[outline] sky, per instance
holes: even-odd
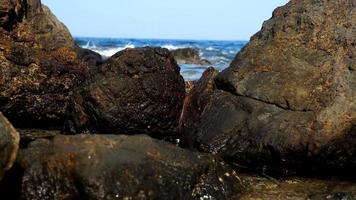
[[[49,6],[54,14],[63,22],[67,25],[73,36],[125,38],[174,39],[198,39],[202,40],[206,39],[219,40],[248,40],[255,33],[260,30],[263,22],[271,17],[274,9],[279,6],[286,4],[289,0],[102,0],[98,1],[90,0],[42,0],[42,3]]]

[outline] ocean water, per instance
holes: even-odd
[[[227,41],[195,40],[177,40],[155,39],[128,39],[106,38],[99,38],[77,37],[75,39],[78,45],[84,48],[90,49],[100,54],[105,58],[107,58],[124,49],[128,48],[143,47],[147,46],[154,47],[162,47],[171,50],[182,48],[190,47],[198,49],[202,58],[209,60],[216,69],[220,71],[228,67],[238,52],[246,45],[247,41]],[[181,64],[181,73],[185,80],[196,80],[200,78],[202,74],[209,66],[208,65]]]

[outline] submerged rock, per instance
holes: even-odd
[[[286,6],[276,9],[272,18],[264,23],[262,30],[252,37],[251,41],[236,57],[229,68],[220,73],[216,80],[217,89],[211,95],[199,118],[186,134],[196,136],[192,145],[206,152],[217,153],[238,164],[264,171],[272,170],[277,173],[292,173],[296,172],[311,173],[340,173],[355,177],[356,136],[355,132],[356,120],[356,73],[353,69],[356,64],[355,59],[356,24],[355,5],[352,1],[344,0],[326,1],[292,0]]]
[[[227,199],[239,195],[242,191],[242,187],[235,172],[222,162],[208,155],[190,152],[179,148],[173,145],[144,136],[84,135],[76,136],[57,136],[51,140],[40,139],[30,144],[28,148],[21,151],[18,162],[23,170],[22,187],[22,199],[29,199],[33,200],[40,199],[115,199]]]
[[[47,7],[42,5],[40,0],[26,0],[22,1],[10,0],[2,0],[0,8],[0,109],[16,127],[55,127],[62,126],[64,121],[66,109],[71,91],[80,86],[88,79],[91,65],[88,60],[88,55],[93,53],[85,52],[76,45],[67,29],[50,11]]]
[[[2,114],[0,111],[0,179],[2,178],[5,172],[11,168],[16,159],[19,147],[19,141],[20,139],[19,134],[14,128]]]
[[[180,49],[172,50],[171,52],[176,60],[179,64],[190,64],[205,65],[209,65],[211,64],[208,60],[204,59],[201,58],[198,50],[193,48],[184,48]]]
[[[185,94],[185,83],[180,73],[180,69],[171,55],[168,50],[160,48],[138,48],[136,49],[127,49],[116,54],[107,61],[104,65],[100,66],[98,74],[92,83],[80,92],[79,97],[75,97],[75,102],[68,123],[69,130],[82,130],[90,126],[102,133],[148,134],[155,136],[166,136],[175,132],[177,127]]]

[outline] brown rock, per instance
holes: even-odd
[[[290,173],[295,172],[338,173],[355,176],[356,156],[355,140],[356,112],[356,74],[352,68],[356,65],[355,58],[356,24],[355,5],[354,1],[344,0],[326,1],[292,0],[285,6],[277,9],[274,13],[272,18],[264,23],[262,30],[252,37],[251,41],[236,57],[229,68],[218,75],[216,82],[219,90],[215,91],[200,117],[191,133],[196,135],[195,146],[204,151],[218,153],[239,164],[265,171],[272,170],[277,173]]]
[[[181,118],[180,125],[180,130],[182,134],[183,144],[191,144],[188,146],[193,146],[196,134],[194,132],[195,127],[194,126],[205,108],[210,100],[212,94],[216,88],[215,83],[215,79],[218,74],[218,71],[212,67],[209,67],[203,74],[199,80],[195,82],[191,90],[187,94],[184,105]]]
[[[5,117],[0,113],[0,179],[2,178],[5,172],[11,168],[16,159],[19,147],[19,143],[20,137],[18,133]]]
[[[82,55],[82,50],[76,46],[67,28],[53,16],[49,9],[41,4],[40,0],[26,0],[22,1],[12,0],[2,0],[0,8],[0,32],[1,36],[0,41],[0,109],[16,127],[55,127],[62,126],[64,121],[66,109],[71,91],[82,85],[89,76],[90,66]]]
[[[152,139],[147,136],[84,135],[76,136],[57,136],[51,140],[38,140],[30,144],[28,148],[21,151],[18,163],[24,171],[22,181],[22,199],[96,199],[100,200],[107,199],[200,199],[206,198],[217,199],[228,199],[241,193],[242,189],[236,173],[223,163],[209,155],[189,152],[168,143]]]
[[[323,200],[327,199],[334,200],[352,200],[356,198],[356,185],[354,182],[338,180],[337,179],[333,180],[313,179],[300,178],[274,179],[247,174],[239,174],[244,186],[247,188],[247,192],[237,198],[231,200],[259,200],[263,199],[284,200],[288,199],[293,200]]]
[[[153,135],[157,137],[170,135],[176,131],[180,115],[185,94],[185,85],[178,66],[168,50],[159,48],[139,48],[135,49],[127,49],[116,54],[100,67],[97,75],[93,82],[82,91],[80,92],[79,97],[75,97],[75,102],[67,122],[67,128],[75,132],[81,131],[91,127],[103,133],[149,134]]]

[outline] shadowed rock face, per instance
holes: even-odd
[[[5,172],[11,168],[16,159],[17,154],[19,147],[19,143],[20,137],[18,133],[8,121],[2,114],[0,111],[0,179],[2,178]]]
[[[236,57],[229,68],[217,76],[216,83],[218,89],[212,94],[211,99],[205,108],[195,126],[188,134],[193,134],[197,137],[192,143],[203,151],[219,153],[236,162],[255,168],[264,169],[274,169],[278,173],[288,173],[298,171],[310,172],[315,168],[319,172],[334,169],[333,173],[343,173],[356,167],[354,160],[356,154],[355,141],[356,109],[356,88],[355,57],[356,25],[355,2],[347,0],[326,1],[295,0],[289,2],[286,6],[276,9],[272,18],[264,23],[262,30],[252,37],[251,41]]]
[[[181,149],[170,144],[152,139],[146,136],[128,136],[98,135],[82,136],[56,136],[52,141],[41,139],[30,144],[28,148],[21,151],[18,162],[24,171],[22,182],[22,199],[29,199],[117,199],[199,199],[203,198],[222,199],[227,199],[241,193],[241,186],[237,176],[229,167],[209,155],[194,153]]]
[[[67,122],[67,128],[73,132],[91,127],[103,133],[149,134],[156,136],[164,136],[174,133],[177,127],[185,94],[185,85],[178,66],[168,50],[160,48],[139,48],[135,49],[127,49],[116,54],[112,57],[103,65],[99,67],[99,71],[93,82],[83,89],[74,99],[73,107]]]
[[[180,124],[180,130],[183,134],[181,137],[183,141],[182,144],[185,146],[194,146],[194,141],[197,135],[194,131],[195,130],[195,126],[205,108],[210,101],[212,94],[216,90],[215,79],[219,72],[211,66],[205,71],[200,79],[194,83],[192,88],[187,94],[185,101],[181,119]]]
[[[70,91],[79,86],[89,77],[89,64],[82,57],[82,50],[76,46],[67,28],[53,16],[49,9],[41,4],[40,0],[27,0],[23,1],[15,0],[2,0],[0,9],[0,109],[9,119],[15,126],[24,127],[42,127],[61,126],[64,121],[66,107],[68,103],[68,98]]]

